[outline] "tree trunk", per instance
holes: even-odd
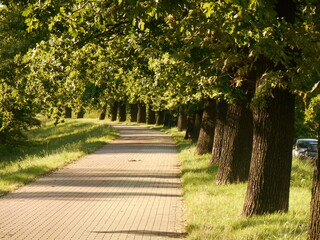
[[[247,102],[243,102],[235,105],[229,105],[227,110],[226,123],[224,127],[223,143],[223,147],[220,158],[220,162],[217,175],[216,182],[219,185],[224,184],[228,184],[247,181],[248,177],[250,164],[252,149],[253,134],[252,132],[253,128],[252,123],[252,115],[251,111],[247,107]]]
[[[183,105],[180,105],[179,108],[178,122],[177,125],[178,131],[181,131],[186,130],[187,126],[187,117],[185,113],[185,110]]]
[[[162,110],[163,111],[158,111],[157,114],[156,125],[158,125],[156,126],[163,125],[164,121],[164,116],[165,112]]]
[[[156,119],[155,110],[154,112],[149,104],[148,106],[148,116],[147,123],[150,124],[154,124],[156,123]]]
[[[222,148],[224,132],[224,127],[226,122],[226,118],[228,106],[226,102],[223,100],[221,100],[217,102],[217,106],[216,123],[214,137],[212,152],[210,160],[211,164],[216,163],[218,163],[220,159]]]
[[[138,107],[137,122],[140,123],[146,123],[146,108],[145,104],[141,103],[140,104],[139,102]]]
[[[169,111],[165,111],[164,118],[164,126],[167,127],[172,127],[173,116],[172,115]]]
[[[203,114],[201,127],[199,136],[195,153],[201,155],[203,154],[210,153],[212,152],[215,127],[216,111],[216,101],[213,99],[206,99],[204,107],[204,111]]]
[[[247,216],[278,212],[287,212],[289,205],[289,197],[290,177],[292,161],[292,151],[294,116],[294,97],[289,91],[281,89],[273,89],[273,98],[266,99],[267,103],[266,107],[253,110],[253,149],[248,184],[245,202],[243,209],[243,215]]]
[[[84,116],[85,112],[83,108],[81,107],[78,113],[77,114],[77,118],[80,119],[80,118],[84,118]]]
[[[292,161],[292,146],[294,118],[294,96],[286,89],[274,88],[271,97],[265,99],[266,106],[253,110],[253,131],[254,135],[253,140],[253,149],[247,190],[245,202],[242,214],[246,216],[250,216],[256,214],[261,214],[279,212],[287,212],[289,205],[289,197],[290,177]],[[286,22],[294,23],[295,18],[296,6],[295,1],[291,0],[276,0],[275,9],[279,18],[284,18]],[[260,56],[256,64],[257,66],[255,71],[258,76],[254,79],[259,79],[262,74],[271,69],[286,71],[286,67],[281,65],[276,65],[264,56]],[[287,51],[293,51],[288,48]]]
[[[198,140],[199,136],[202,122],[203,110],[199,110],[195,112],[194,119],[194,131],[192,140],[195,144]]]
[[[125,101],[121,101],[121,103],[120,101],[118,105],[119,107],[119,121],[121,122],[125,122],[126,120],[126,103]]]
[[[312,194],[311,205],[310,219],[308,233],[308,240],[318,240],[320,236],[320,220],[319,222],[320,216],[320,153],[320,145],[319,143],[318,145],[317,153],[316,157],[314,173],[313,178]],[[318,129],[318,142],[320,143],[320,124],[319,122]]]
[[[203,110],[197,110],[195,113],[195,125],[199,130],[199,132],[201,127],[203,115]]]
[[[106,117],[107,105],[105,105],[102,107],[102,111],[101,111],[99,116],[99,120],[105,120]]]
[[[65,118],[72,118],[72,109],[70,107],[66,107],[65,110]]]
[[[133,122],[137,122],[138,105],[139,104],[130,104],[130,121]]]
[[[115,121],[117,120],[118,106],[118,102],[114,102],[112,106],[111,107],[111,121]]]
[[[191,139],[194,144],[197,140],[198,135],[197,133],[197,129],[195,123],[196,113],[191,113],[187,115],[187,127],[185,137],[184,139]]]

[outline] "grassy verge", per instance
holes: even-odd
[[[187,223],[188,240],[219,240],[270,239],[306,239],[310,206],[312,170],[311,164],[294,159],[293,164],[290,197],[290,211],[286,214],[273,214],[248,218],[242,217],[241,213],[244,201],[246,190],[246,184],[235,184],[223,186],[219,186],[215,185],[215,178],[217,171],[217,165],[209,165],[209,155],[199,156],[194,155],[195,146],[191,145],[189,141],[183,139],[183,134],[174,129],[166,129],[165,131],[171,134],[176,140],[179,147],[182,166],[182,174],[183,190],[185,206],[185,215]]]
[[[39,176],[59,168],[80,158],[81,157],[98,149],[105,144],[118,136],[117,132],[111,127],[104,124],[95,124],[93,120],[69,120],[55,127],[52,122],[45,122],[41,128],[33,129],[28,133],[29,141],[22,145],[8,147],[0,146],[0,195],[7,193],[27,183],[32,181]]]

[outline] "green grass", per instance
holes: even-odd
[[[189,141],[182,138],[184,133],[176,131],[178,129],[166,129],[165,131],[171,134],[176,139],[180,152],[180,158],[182,166],[182,178],[185,209],[186,224],[188,234],[187,240],[230,240],[259,239],[263,240],[268,239],[306,239],[310,205],[312,173],[312,168],[311,164],[294,159],[293,163],[290,196],[290,208],[287,214],[280,213],[261,216],[256,216],[249,218],[242,217],[241,214],[245,196],[247,183],[218,186],[215,183],[215,177],[218,169],[217,165],[209,165],[209,155],[199,156],[194,154],[195,146],[191,145]]]
[[[117,137],[118,133],[111,127],[104,124],[95,124],[93,120],[83,119],[85,120],[67,120],[64,124],[60,124],[56,126],[50,121],[43,121],[43,126],[40,128],[34,128],[28,132],[28,142],[14,146],[0,146],[0,196],[32,181],[37,177],[64,166],[78,159],[83,156],[100,148],[106,143]]]

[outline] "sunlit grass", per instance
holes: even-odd
[[[37,177],[74,161],[85,155],[98,149],[108,142],[117,137],[118,133],[111,127],[104,124],[95,124],[93,120],[69,120],[64,123],[56,126],[51,122],[45,122],[42,127],[33,129],[28,133],[29,141],[21,145],[15,146],[2,146],[0,149],[1,153],[0,158],[0,194],[4,194],[13,190],[33,180]]]
[[[312,174],[312,168],[311,164],[295,159],[293,161],[292,175],[290,195],[290,207],[289,212],[285,214],[281,213],[259,216],[255,216],[250,218],[242,217],[241,214],[245,196],[247,184],[237,184],[218,186],[214,183],[218,166],[209,164],[210,155],[198,156],[194,154],[195,146],[190,144],[190,141],[183,139],[184,133],[176,131],[177,129],[164,130],[173,135],[176,140],[180,150],[180,158],[182,166],[182,178],[185,209],[186,226],[188,234],[186,239],[191,240],[242,240],[257,239],[261,240],[270,239],[306,239],[310,206]]]

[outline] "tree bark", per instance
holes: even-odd
[[[105,120],[106,117],[107,105],[104,105],[102,108],[102,109],[99,116],[99,120]]]
[[[164,113],[166,113],[162,110],[163,111],[158,111],[157,114],[156,124],[157,126],[162,125],[163,125],[164,121]]]
[[[133,122],[137,122],[137,121],[138,105],[136,104],[130,104],[130,121]]]
[[[126,109],[126,103],[125,101],[121,101],[121,103],[120,101],[118,105],[119,107],[119,121],[121,122],[125,122],[126,120],[126,114],[127,116]]]
[[[115,121],[117,120],[118,106],[118,102],[114,102],[111,107],[111,121]]]
[[[195,121],[194,136],[193,141],[195,144],[198,140],[199,136],[202,123],[203,111],[204,110],[199,110],[195,112]]]
[[[198,130],[199,131],[200,131],[201,125],[202,124],[203,110],[197,110],[195,113],[195,126]]]
[[[196,125],[196,113],[191,113],[187,115],[187,128],[186,130],[185,139],[191,139],[194,144],[196,142],[198,138],[199,132]]]
[[[320,236],[320,220],[319,222],[320,216],[320,153],[320,144],[318,144],[317,154],[316,156],[314,173],[313,178],[312,194],[311,203],[310,219],[308,233],[308,240],[318,240]],[[318,142],[320,142],[320,122],[318,125]]]
[[[70,107],[66,107],[65,110],[65,118],[72,118],[72,109]]]
[[[221,100],[217,102],[217,103],[216,124],[215,129],[213,146],[210,161],[211,164],[219,162],[223,145],[224,127],[226,122],[226,118],[228,106],[226,102],[223,100]]]
[[[224,184],[228,184],[247,181],[248,177],[250,164],[252,149],[252,144],[253,138],[252,133],[253,129],[252,122],[252,115],[251,111],[247,107],[247,102],[243,102],[235,105],[229,105],[227,110],[226,123],[224,127],[223,143],[223,147],[220,158],[220,162],[217,175],[216,182],[219,185]]]
[[[290,177],[292,161],[292,151],[294,116],[294,97],[288,90],[280,89],[273,89],[273,98],[266,99],[268,105],[263,108],[253,110],[253,149],[248,184],[246,196],[242,214],[246,216],[258,215],[267,213],[282,212],[287,212],[289,205],[289,197]]]
[[[178,131],[181,131],[186,130],[187,126],[187,117],[185,113],[185,109],[183,105],[180,105],[179,108],[178,122],[177,125]]]
[[[165,111],[164,118],[164,126],[167,127],[172,127],[173,118],[172,114],[168,111]]]
[[[80,118],[84,118],[85,110],[81,107],[78,113],[77,114],[77,118],[80,119]]]
[[[210,153],[212,152],[215,127],[216,113],[216,101],[213,99],[206,99],[204,107],[204,110],[202,118],[202,122],[199,136],[195,153],[201,155],[203,154]]]
[[[279,212],[287,212],[289,207],[289,197],[290,177],[292,161],[292,150],[294,115],[294,97],[289,91],[281,88],[275,88],[272,92],[272,97],[265,99],[266,103],[266,107],[253,110],[253,121],[254,129],[253,150],[246,196],[242,214],[246,216],[250,216],[256,214],[261,214]],[[275,9],[279,18],[283,18],[290,23],[295,23],[296,7],[295,1],[291,0],[279,0],[275,2]],[[280,64],[276,66],[273,62],[261,55],[256,63],[256,67],[255,74],[258,76],[254,79],[259,79],[266,71],[272,69],[286,71],[286,67]],[[287,51],[292,51],[288,46]],[[259,86],[259,80],[255,86]]]
[[[148,106],[148,116],[147,123],[150,124],[155,124],[156,122],[156,117],[155,110],[154,112],[149,104]]]
[[[146,105],[142,103],[140,103],[139,102],[138,107],[137,122],[140,123],[146,123]]]

